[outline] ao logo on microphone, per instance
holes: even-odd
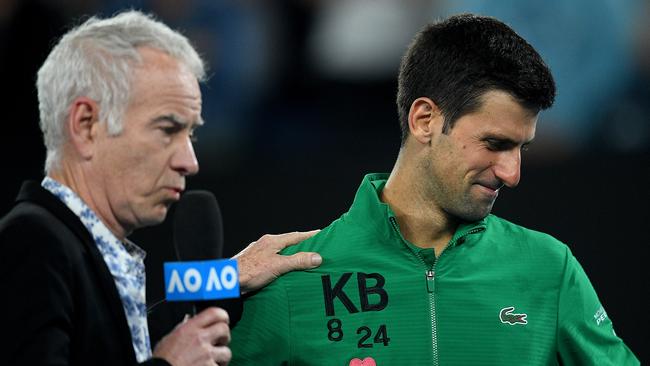
[[[217,260],[182,262],[168,262],[164,263],[164,268],[166,299],[170,301],[201,300],[210,300],[240,297],[237,265],[237,261],[233,259],[225,259],[223,260]]]

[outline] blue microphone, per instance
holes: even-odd
[[[188,191],[182,197],[176,208],[173,225],[174,235],[174,245],[179,262],[165,262],[164,267],[166,301],[194,301],[195,309],[199,311],[205,307],[217,305],[212,300],[231,298],[237,298],[240,294],[237,261],[232,259],[222,259],[223,243],[222,216],[217,201],[213,194],[207,191]]]
[[[182,262],[168,262],[164,264],[164,268],[166,295],[166,301],[195,301],[214,300],[239,297],[239,283],[237,265],[237,261],[233,259],[225,259],[223,260],[217,260]]]

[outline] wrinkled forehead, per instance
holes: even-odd
[[[201,116],[202,99],[198,81],[190,69],[178,60],[162,51],[144,47],[141,51],[142,59],[133,70],[127,113],[135,113],[151,121],[164,115],[168,120],[181,121],[183,125],[197,126],[203,123]]]

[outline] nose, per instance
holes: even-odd
[[[171,159],[171,167],[182,175],[185,176],[193,175],[199,172],[199,168],[198,161],[195,154],[191,139],[187,136],[179,145]]]
[[[502,152],[494,166],[494,173],[496,177],[504,183],[507,187],[512,188],[517,186],[520,180],[521,152],[517,149],[512,149],[514,150]]]

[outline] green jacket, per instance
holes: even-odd
[[[363,180],[350,210],[314,237],[282,252],[315,251],[323,255],[323,264],[317,269],[287,274],[246,300],[242,319],[234,329],[231,345],[233,353],[232,365],[326,365],[349,366],[446,365],[639,365],[638,361],[613,330],[612,325],[585,273],[566,245],[545,234],[526,229],[491,215],[481,221],[460,226],[444,251],[436,259],[432,249],[421,249],[407,242],[402,236],[393,213],[378,197],[388,177],[382,174],[370,174]]]

